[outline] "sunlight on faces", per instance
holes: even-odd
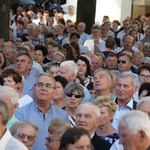
[[[76,114],[76,125],[77,127],[81,127],[85,129],[89,132],[90,135],[94,133],[96,129],[99,124],[100,120],[95,113],[95,111],[89,106],[81,106],[77,109]]]
[[[49,103],[50,101],[56,93],[56,90],[53,88],[47,88],[44,84],[42,87],[34,86],[33,88],[33,92],[35,99],[36,102],[43,103]],[[42,75],[40,76],[39,76],[36,82],[36,83],[49,84],[53,86],[54,88],[55,86],[55,84],[53,79],[49,76]]]

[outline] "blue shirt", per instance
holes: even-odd
[[[44,114],[41,112],[39,108],[34,101],[29,104],[16,110],[15,115],[15,117],[22,121],[29,121],[37,125],[38,126],[38,130],[39,134],[38,138],[33,147],[33,150],[46,150],[45,142],[46,138],[48,135],[48,129],[50,125],[50,123],[53,119],[58,118],[66,121],[69,122],[68,116],[66,112],[60,108],[56,107],[51,105],[48,111]]]

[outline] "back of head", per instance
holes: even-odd
[[[145,132],[146,135],[149,140],[150,140],[150,121],[149,116],[145,113],[141,111],[136,110],[132,110],[128,112],[120,119],[119,126],[122,125],[127,125],[127,127],[132,134],[136,134],[140,132],[141,131]]]

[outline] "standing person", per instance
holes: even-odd
[[[1,140],[0,141],[0,145],[2,150],[11,150],[9,149],[14,150],[28,150],[21,142],[17,140],[13,137],[12,137],[10,132],[6,127],[6,122],[7,124],[9,114],[8,113],[8,108],[5,102],[1,100],[0,101],[0,115],[1,119],[0,124],[0,134],[1,132],[0,136]]]
[[[56,82],[54,78],[50,74],[42,73],[40,74],[39,74],[36,80],[36,82],[32,90],[33,90],[34,100],[29,104],[17,110],[15,113],[16,118],[17,118],[22,121],[29,121],[36,124],[38,126],[39,132],[39,136],[33,147],[33,150],[37,150],[38,149],[42,150],[46,150],[46,146],[44,144],[45,138],[47,137],[49,124],[50,124],[51,120],[57,118],[68,121],[69,122],[67,113],[61,109],[52,105],[51,104],[50,102],[55,94],[56,94]]]

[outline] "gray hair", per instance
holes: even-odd
[[[109,72],[111,73],[109,74],[114,73],[113,77],[111,74],[112,78],[112,79],[116,80],[118,77],[120,73],[118,70],[110,70]]]
[[[0,113],[2,116],[2,121],[3,125],[6,125],[7,122],[9,117],[8,108],[6,104],[3,100],[0,100]]]
[[[65,88],[64,92],[65,96],[68,92],[73,92],[77,91],[77,93],[81,94],[83,97],[84,99],[84,90],[81,84],[74,82],[70,83],[68,83]]]
[[[15,123],[11,126],[10,131],[12,135],[12,136],[16,136],[19,132],[20,129],[27,126],[31,126],[34,130],[35,132],[34,137],[35,139],[34,140],[35,142],[38,137],[38,129],[37,125],[27,121],[20,121]]]
[[[128,112],[120,119],[119,126],[121,123],[121,122],[125,123],[123,122],[127,123],[128,129],[129,129],[131,133],[135,134],[142,130],[143,131],[144,131],[150,141],[150,120],[149,116],[145,113],[141,111],[136,110],[132,110]]]
[[[150,57],[145,57],[142,59],[142,63],[145,63],[150,64]]]
[[[18,94],[15,90],[15,89],[12,88],[8,86],[0,86],[0,92],[5,92],[8,96],[9,94],[11,98],[11,102],[13,105],[18,104],[19,95]]]
[[[132,80],[132,85],[135,87],[137,87],[138,81],[134,74],[130,72],[122,72],[124,73],[120,73],[117,79],[118,80],[120,78],[124,78],[122,79],[127,78],[131,78]]]
[[[60,64],[61,67],[65,67],[65,66],[69,67],[69,70],[73,72],[75,75],[76,77],[78,70],[77,64],[73,61],[71,60],[67,60],[69,61],[65,61]]]
[[[92,111],[94,111],[96,116],[99,118],[100,116],[100,112],[99,107],[94,104],[89,102],[84,102],[86,103],[81,103],[77,108],[76,113],[77,113],[79,108],[83,106],[87,107],[87,110],[89,108],[94,110]]]
[[[100,68],[96,70],[95,71],[93,76],[98,72],[102,71],[106,73],[109,79],[112,80],[112,77],[108,70],[102,69],[104,68]]]

